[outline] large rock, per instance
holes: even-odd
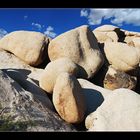
[[[79,69],[78,65],[75,64],[71,59],[64,57],[65,58],[60,58],[56,60],[51,62],[47,65],[40,78],[39,83],[40,87],[49,93],[53,93],[53,89],[58,75],[64,72],[68,72],[68,73],[73,75],[78,76],[78,73]]]
[[[1,111],[0,118],[0,131],[75,131],[75,129],[69,124],[68,124],[61,119],[56,113],[50,110],[48,105],[45,105],[41,102],[44,102],[44,100],[48,101],[49,99],[43,95],[42,97],[43,101],[35,97],[34,94],[23,89],[17,82],[12,79],[6,74],[4,72],[0,71],[0,113]]]
[[[42,69],[35,68],[28,65],[23,61],[18,58],[12,54],[5,51],[0,51],[0,59],[1,57],[0,64],[0,70],[4,71],[7,75],[13,79],[25,90],[30,92],[39,100],[41,100],[44,105],[51,104],[49,105],[50,109],[55,109],[50,101],[51,100],[46,100],[49,98],[46,98],[47,96],[46,92],[42,90],[39,86],[39,83],[40,73],[41,75],[44,70]]]
[[[61,73],[57,78],[56,83],[54,87],[53,98],[53,102],[56,109],[58,113],[63,119],[69,123],[81,123],[79,122],[83,121],[86,109],[86,105],[82,89],[79,83],[75,77],[67,73]]]
[[[85,122],[87,130],[88,128],[89,130],[90,131],[121,131],[132,130],[137,131],[135,130],[140,130],[140,95],[128,89],[124,89],[123,88],[115,90],[114,90],[111,95],[107,97],[100,107],[94,112],[87,117]]]
[[[51,61],[53,61],[59,58],[64,57],[68,57],[76,63],[80,65],[80,66],[84,68],[87,74],[87,78],[92,78],[102,65],[104,61],[104,59],[102,55],[98,46],[97,40],[92,32],[88,27],[84,25],[64,33],[52,40],[49,45],[48,50],[49,57]]]
[[[110,66],[105,76],[104,83],[104,88],[106,88],[112,90],[120,88],[126,88],[134,90],[136,86],[137,82],[137,78],[133,76],[131,76],[122,71],[117,70],[115,69],[111,66]]]
[[[104,49],[107,60],[108,58],[109,63],[113,65],[113,67],[117,69],[125,72],[128,71],[136,69],[139,65],[140,59],[140,49],[136,47],[132,47],[127,45],[127,44],[124,43],[106,42],[105,43]]]
[[[110,94],[112,94],[111,91],[112,90],[105,89],[90,82],[84,79],[78,79],[79,82],[83,90],[83,92],[86,102],[87,109],[86,110],[86,115],[88,115],[97,109]]]
[[[47,52],[49,40],[46,36],[38,32],[24,31],[14,31],[16,32],[12,32],[3,37],[0,41],[0,49],[2,49],[8,51],[12,53],[24,61],[28,64],[33,66],[37,66],[37,65],[41,64],[47,55]]]
[[[35,98],[42,102],[42,104],[46,105],[49,109],[54,110],[53,104],[52,103],[49,99],[46,93],[47,92],[45,92],[30,78],[26,75],[26,72],[29,72],[26,70],[22,71],[17,69],[4,69],[1,71],[3,71],[11,78],[19,84],[24,90],[32,93]]]

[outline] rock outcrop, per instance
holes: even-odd
[[[17,31],[9,33],[0,40],[0,131],[77,131],[89,129],[87,131],[97,131],[140,130],[140,86],[140,33],[123,30],[118,27],[110,25],[104,25],[97,28],[92,32],[88,26],[83,25],[62,34],[53,39],[50,38],[38,32],[24,31]]]
[[[49,100],[47,96],[42,95],[42,97],[40,96],[42,98],[38,98],[32,93],[23,89],[17,82],[10,78],[7,74],[2,71],[0,71],[0,121],[0,131],[76,131],[73,126],[70,125],[63,121],[54,111],[50,109],[52,105],[51,105]],[[47,105],[46,105],[42,103],[46,100]]]

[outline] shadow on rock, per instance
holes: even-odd
[[[103,87],[104,84],[103,83],[106,73],[108,69],[104,64],[100,69],[94,76],[92,79],[90,79],[88,80],[96,85]]]
[[[39,65],[36,67],[39,68],[45,69],[45,68],[50,61],[48,54],[48,46],[50,42],[49,40],[48,44],[44,43],[45,47],[44,48],[44,52],[42,56],[42,58],[43,62]]]
[[[85,116],[85,119],[79,124],[74,124],[74,127],[79,131],[87,131],[86,127],[85,126],[85,120],[87,116],[88,115],[93,112],[103,103],[104,99],[104,98],[100,92],[96,90],[87,88],[83,88],[85,99],[86,99],[87,109]]]
[[[126,43],[124,41],[126,36],[125,33],[118,28],[117,28],[113,31],[115,31],[119,39],[118,38],[118,42],[121,42]]]
[[[45,91],[40,88],[32,79],[28,78],[28,76],[31,72],[30,70],[20,69],[3,69],[2,71],[6,73],[9,77],[16,81],[23,89],[33,94],[34,97],[46,105],[49,103],[46,103],[51,101],[48,101],[48,97]]]
[[[87,108],[87,115],[88,115],[93,112],[103,103],[104,99],[104,98],[100,92],[96,90],[93,89],[83,88],[84,94],[86,100]]]

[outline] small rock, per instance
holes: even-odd
[[[117,70],[112,67],[113,66],[110,66],[106,74],[104,81],[104,88],[106,88],[112,90],[120,88],[126,88],[134,90],[136,86],[137,82],[137,78],[133,76],[131,76],[122,71]]]

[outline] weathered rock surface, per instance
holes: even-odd
[[[140,59],[140,49],[136,47],[128,46],[127,44],[123,43],[105,42],[105,44],[104,48],[105,54],[109,62],[109,63],[113,65],[113,67],[117,69],[125,72],[128,71],[136,69],[139,65]]]
[[[47,52],[49,40],[46,36],[38,32],[24,31],[14,31],[16,32],[12,32],[3,37],[0,41],[0,49],[2,49],[8,51],[12,53],[24,61],[28,64],[34,66],[36,66],[42,63],[45,58],[47,54]]]
[[[92,31],[88,27],[84,25],[64,33],[53,39],[50,38],[38,32],[24,31],[16,31],[6,35],[0,41],[0,131],[68,131],[85,130],[85,126],[90,131],[97,131],[140,130],[140,94],[140,33],[123,30],[118,27],[110,25],[104,25],[99,27]],[[85,78],[85,79],[75,79],[77,78]]]
[[[105,89],[90,82],[84,79],[78,79],[79,82],[83,90],[83,92],[86,102],[87,107],[86,111],[86,115],[88,115],[97,109],[110,94],[112,94],[111,91],[112,90]]]
[[[82,89],[79,83],[75,77],[67,73],[61,73],[57,78],[56,83],[54,87],[53,96],[53,102],[56,109],[58,113],[61,117],[62,118],[66,121],[70,123],[81,123],[79,122],[83,121],[86,109],[86,104],[83,93]]]
[[[13,69],[19,71],[20,73],[31,79],[32,79],[37,85],[40,78],[40,74],[44,71],[44,69],[40,69],[32,67],[12,54],[2,50],[0,52],[0,69],[6,69],[4,70]]]
[[[120,88],[121,89],[114,90],[111,95],[107,97],[100,107],[94,112],[87,117],[85,122],[87,130],[88,128],[89,130],[90,131],[117,131],[136,130],[134,131],[140,130],[140,95],[135,92],[132,91],[132,90]]]
[[[106,74],[104,81],[104,88],[106,88],[112,90],[120,88],[126,88],[134,90],[136,86],[137,82],[137,78],[133,76],[131,76],[122,71],[117,70],[112,67],[113,66],[110,66]]]
[[[56,113],[50,110],[48,105],[43,105],[43,103],[45,99],[47,103],[49,99],[43,95],[42,96],[42,100],[37,98],[34,94],[30,92],[25,90],[15,81],[2,71],[0,71],[0,131],[75,131],[75,129],[69,124],[68,124],[61,119],[59,117]]]
[[[104,59],[101,53],[96,39],[94,35],[90,29],[86,26],[81,26],[79,27],[64,33],[59,36],[58,36],[49,43],[48,52],[50,60],[53,61],[59,58],[64,57],[68,57],[73,61],[85,69],[87,76],[85,77],[89,78],[93,77],[98,70],[99,70],[102,65],[104,61]]]
[[[28,70],[22,70],[22,71],[15,69],[3,69],[2,71],[4,72],[11,78],[15,81],[26,91],[31,92],[34,96],[35,97],[42,102],[42,104],[46,105],[49,109],[54,110],[53,104],[52,103],[49,99],[47,95],[33,80],[26,76],[28,75],[24,74],[26,73],[24,72]]]
[[[79,71],[79,69],[78,65],[75,64],[71,59],[64,57],[65,58],[60,58],[56,60],[51,62],[47,65],[40,78],[39,83],[40,87],[49,93],[53,93],[53,89],[58,75],[64,72],[68,72],[70,74],[77,76]]]

